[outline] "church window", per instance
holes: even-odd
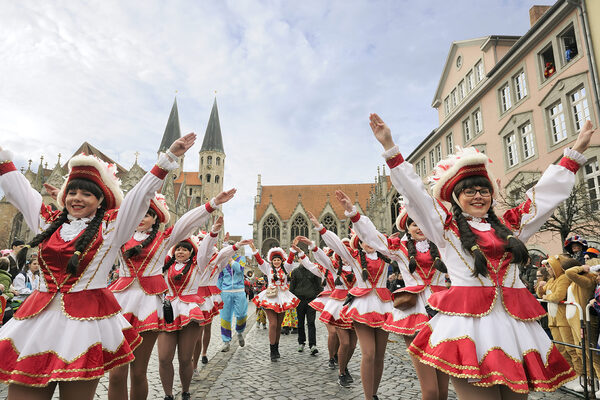
[[[397,192],[393,195],[393,196],[391,200],[391,210],[392,232],[396,232],[397,228],[395,222],[400,212],[400,208],[403,202],[403,199],[401,195]]]
[[[280,228],[279,224],[277,220],[273,215],[269,215],[265,220],[263,224],[263,240],[270,238],[274,238],[279,240],[280,234]]]
[[[212,156],[208,156],[207,159],[207,165],[212,165]]]
[[[338,232],[336,219],[330,214],[328,214],[321,220],[321,224],[328,230],[336,234]],[[325,247],[326,245],[321,236],[320,240],[319,247]]]
[[[219,166],[220,164],[220,157],[217,157],[216,160],[216,165]]]
[[[218,177],[220,176],[216,175],[214,181],[214,183],[219,183],[220,178]]]
[[[206,183],[210,183],[211,181],[211,176],[212,175],[208,174],[206,176]]]
[[[297,215],[293,221],[291,227],[291,237],[294,238],[299,235],[307,237],[309,232],[307,219],[301,215]]]

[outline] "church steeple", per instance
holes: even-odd
[[[201,149],[200,151],[214,151],[219,152],[224,154],[223,142],[222,137],[219,118],[217,104],[215,98],[206,130]]]
[[[158,152],[165,152],[171,145],[174,142],[178,139],[181,138],[181,134],[179,120],[177,104],[177,100],[175,98],[169,117],[162,139]]]
[[[177,104],[177,100],[175,98],[164,133],[162,139],[160,146],[157,153],[159,154],[168,150],[173,143],[178,139],[181,138],[181,132],[180,128]],[[177,177],[182,173],[183,169],[183,164],[184,156],[181,156],[179,160],[179,168],[173,171],[174,176]]]

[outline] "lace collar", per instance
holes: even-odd
[[[149,233],[147,232],[142,232],[136,231],[133,236],[134,240],[142,242],[140,241],[142,241],[146,239],[149,235]]]
[[[428,252],[430,247],[429,245],[429,241],[427,240],[423,240],[421,241],[415,241],[415,246],[418,252],[422,253],[426,253]]]
[[[63,224],[60,230],[60,236],[65,242],[69,242],[79,235],[79,233],[85,229],[93,217],[80,218],[76,218],[70,215],[67,215],[68,223]]]
[[[464,212],[463,213],[463,217],[464,215],[467,220],[468,224],[475,229],[481,231],[487,231],[491,230],[491,225],[485,220],[489,217],[487,213],[482,217],[476,217]]]

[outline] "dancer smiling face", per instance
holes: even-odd
[[[484,177],[479,176],[465,178],[457,183],[453,191],[453,200],[458,199],[457,203],[464,212],[474,217],[482,218],[487,214],[491,206],[493,190],[490,181]]]
[[[176,261],[180,263],[183,263],[190,259],[190,258],[192,254],[191,245],[186,246],[187,242],[184,242],[179,244],[177,248],[175,249],[174,253]]]
[[[101,206],[104,200],[104,197],[100,188],[95,184],[90,181],[82,179],[75,179],[68,183],[64,203],[68,214],[75,218],[85,218],[92,217]]]

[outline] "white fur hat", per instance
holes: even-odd
[[[150,200],[150,208],[156,212],[159,222],[167,224],[170,219],[170,215],[168,207],[164,195],[160,193],[156,192],[154,197]]]
[[[267,258],[269,262],[271,262],[274,256],[278,255],[283,259],[281,260],[286,260],[287,256],[284,250],[280,247],[274,247],[269,250],[267,254]]]
[[[116,177],[117,167],[113,164],[109,164],[95,156],[91,155],[80,154],[72,158],[68,163],[69,173],[58,194],[57,199],[59,207],[64,207],[64,202],[66,195],[66,189],[69,183],[74,179],[82,179],[90,181],[96,184],[103,192],[105,204],[107,209],[114,209],[119,207],[123,198],[123,193],[120,187],[121,181]]]

